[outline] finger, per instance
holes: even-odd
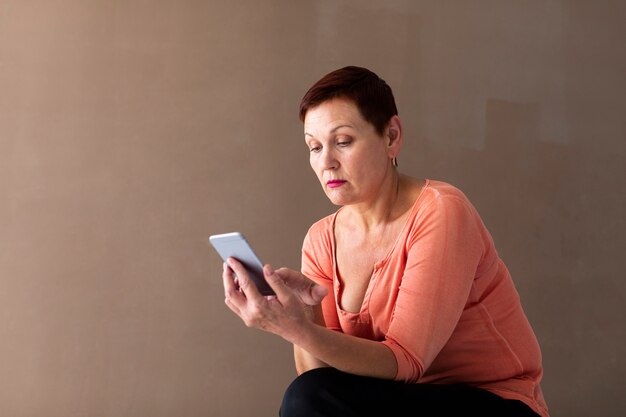
[[[262,302],[263,296],[259,292],[255,284],[251,280],[247,271],[243,265],[238,261],[234,258],[230,257],[227,261],[229,267],[233,270],[237,277],[239,286],[243,293],[247,299],[257,303]]]
[[[264,266],[264,275],[266,280],[275,293],[278,301],[286,299],[293,296],[293,294],[280,275],[275,272],[271,266],[268,264]]]
[[[225,303],[231,311],[232,311],[238,316],[241,318],[241,311],[233,302],[230,298],[225,298]]]
[[[285,267],[281,267],[273,272],[278,275],[290,288],[296,287],[302,283],[297,279],[297,275],[290,269]]]
[[[223,265],[223,282],[225,299],[230,301],[234,307],[235,304],[239,310],[241,306],[245,303],[245,295],[239,291],[239,286],[236,281],[236,278],[232,269],[225,263]],[[231,306],[229,303],[229,307]]]
[[[316,283],[312,280],[301,273],[287,268],[280,268],[274,272],[279,275],[288,288],[292,289],[306,304],[311,305],[319,304],[325,296],[329,294],[329,289]]]
[[[265,264],[263,267],[264,274],[268,275],[272,275],[276,272],[272,266],[271,264]]]
[[[232,269],[225,263],[223,263],[223,274],[222,274],[224,290],[227,297],[229,293],[236,292],[238,286],[237,284],[237,280]]]
[[[302,292],[309,292],[310,288],[316,283],[298,271],[295,271],[288,268],[283,267],[278,269],[275,271],[282,279],[288,287],[294,290]]]
[[[272,272],[278,276],[283,282],[287,287],[299,294],[303,291],[302,290],[306,285],[300,278],[298,273],[288,268],[283,267]]]

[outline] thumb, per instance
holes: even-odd
[[[329,292],[327,288],[323,286],[316,284],[311,288],[311,296],[314,302],[319,304],[322,300],[328,293]]]

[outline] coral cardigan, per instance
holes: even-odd
[[[519,296],[508,270],[496,251],[492,238],[473,205],[459,189],[445,182],[427,180],[400,234],[387,256],[375,264],[361,309],[358,313],[344,311],[336,300],[341,300],[342,288],[335,260],[334,224],[337,212],[311,225],[303,244],[302,257],[302,273],[330,289],[329,294],[322,302],[323,314],[327,328],[360,337],[381,342],[393,352],[397,361],[397,379],[410,383],[463,383],[488,390],[504,398],[521,400],[543,417],[549,416],[540,385],[543,372],[540,347],[522,307]]]

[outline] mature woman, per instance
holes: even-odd
[[[277,296],[261,297],[240,263],[231,258],[224,266],[225,303],[249,326],[275,333],[293,344],[298,375],[286,391],[279,414],[284,417],[393,415],[422,416],[549,416],[540,385],[542,374],[541,352],[510,275],[476,209],[459,189],[442,181],[412,178],[398,172],[397,161],[403,142],[403,130],[390,86],[366,68],[345,67],[329,73],[311,87],[301,102],[300,113],[312,167],[330,201],[341,208],[311,226],[303,242],[301,272],[284,268],[274,271],[270,265],[265,265],[265,276]]]

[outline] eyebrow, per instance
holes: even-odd
[[[354,126],[347,124],[343,124],[337,126],[332,129],[331,129],[329,133],[334,133],[339,129],[345,127],[351,128]],[[312,134],[305,132],[305,136],[314,137]]]

